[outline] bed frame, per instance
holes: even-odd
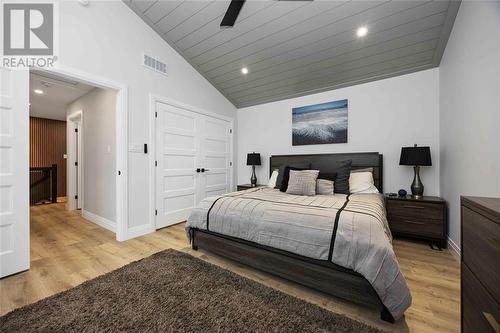
[[[374,289],[366,279],[358,273],[327,261],[313,259],[247,241],[200,229],[193,229],[192,247],[194,250],[203,249],[214,254],[242,263],[246,265],[317,290],[344,299],[368,306],[381,308],[381,319],[388,322],[393,323],[394,319],[390,313],[383,305]],[[372,167],[375,185],[383,194],[383,156],[377,152],[371,153],[318,154],[312,155],[283,155],[271,156],[269,165],[270,173],[281,165],[286,164],[292,165],[296,163],[311,162],[311,169],[318,169],[323,172],[331,172],[335,162],[352,159],[352,169],[358,169]]]

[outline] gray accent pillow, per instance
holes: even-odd
[[[317,179],[316,182],[316,194],[321,195],[333,195],[334,193],[334,181],[326,179]]]
[[[316,194],[316,181],[319,174],[319,170],[304,170],[302,171],[290,170],[290,177],[288,182],[288,186],[286,192],[288,194],[311,196],[313,196]]]
[[[310,163],[308,162],[295,162],[291,164],[284,164],[280,166],[275,188],[279,189],[281,188],[285,172],[286,167],[290,167],[302,169],[309,169],[310,167]]]

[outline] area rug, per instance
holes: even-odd
[[[273,289],[184,253],[173,250],[166,250],[86,282],[76,287],[11,312],[0,318],[0,332],[194,332],[381,332],[374,328]]]

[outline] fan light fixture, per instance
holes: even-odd
[[[363,37],[367,35],[368,31],[367,27],[365,26],[363,26],[358,28],[356,33],[358,37]]]
[[[39,89],[34,89],[34,93],[41,95],[44,94],[44,91]]]
[[[243,67],[241,70],[242,74],[246,75],[247,73],[248,75],[248,71],[249,72],[247,67]]]

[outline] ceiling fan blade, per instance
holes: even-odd
[[[225,15],[220,25],[222,27],[232,27],[234,24],[239,14],[242,7],[245,2],[245,0],[231,0],[231,2]]]

